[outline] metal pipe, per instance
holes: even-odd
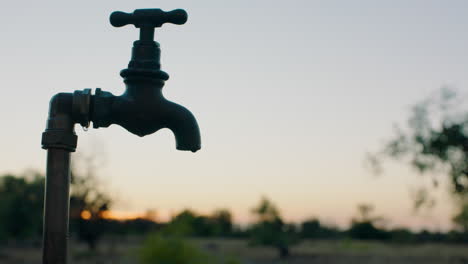
[[[45,193],[44,225],[43,238],[43,264],[63,264],[67,263],[68,233],[69,205],[70,166],[70,152],[64,149],[50,148],[47,152],[46,188]]]
[[[79,92],[72,93],[60,93],[51,98],[46,131],[42,134],[42,147],[47,150],[47,161],[43,229],[43,264],[66,264],[68,252],[68,234],[69,212],[70,166],[71,152],[75,151],[77,143],[77,137],[74,131],[74,124],[87,121],[82,116],[85,111],[81,110],[86,108],[89,103],[87,92]]]

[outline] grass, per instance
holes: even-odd
[[[277,254],[273,249],[262,247],[250,248],[244,240],[218,239],[194,239],[193,241],[206,251],[223,256],[234,256],[248,264],[312,264],[316,263],[325,264],[358,264],[378,264],[382,263],[403,264],[437,264],[468,264],[468,245],[429,244],[408,245],[385,243],[373,241],[337,240],[325,241],[305,241],[292,249],[292,257],[285,260],[278,259]],[[75,264],[131,264],[137,264],[136,250],[143,241],[143,237],[121,238],[107,239],[100,244],[98,252],[90,252],[86,249],[85,245],[71,241],[70,246],[70,263]],[[41,264],[41,252],[40,248],[28,246],[28,247],[9,246],[0,249],[0,263],[5,264]]]

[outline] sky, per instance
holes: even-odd
[[[217,208],[230,208],[239,222],[251,221],[250,209],[265,195],[276,203],[287,220],[296,221],[317,217],[328,223],[344,226],[349,223],[358,203],[372,203],[376,209],[375,213],[386,217],[391,224],[420,228],[443,229],[449,227],[453,208],[445,186],[438,189],[439,203],[432,211],[414,215],[409,190],[428,183],[428,177],[421,176],[403,163],[387,163],[384,175],[377,177],[364,166],[366,153],[375,151],[391,136],[394,123],[404,124],[412,105],[446,85],[464,91],[468,86],[468,37],[466,33],[468,1],[399,0],[389,1],[356,0],[228,1],[211,0],[131,1],[11,1],[2,3],[0,64],[4,94],[0,98],[0,118],[3,122],[0,140],[0,173],[19,173],[27,169],[45,170],[46,151],[40,148],[41,134],[45,128],[49,99],[56,93],[98,87],[117,95],[125,91],[119,71],[127,67],[133,42],[138,36],[138,30],[131,26],[113,28],[107,20],[112,11],[130,12],[137,8],[185,9],[189,15],[188,23],[180,26],[167,24],[155,31],[155,40],[161,44],[162,67],[170,76],[163,90],[165,97],[190,109],[198,120],[202,136],[202,149],[196,153],[176,151],[173,134],[166,129],[140,139],[118,126],[85,131],[77,125],[76,130],[79,137],[77,156],[97,155],[101,185],[115,197],[114,211],[139,212],[154,208],[164,219],[185,207],[207,214]]]

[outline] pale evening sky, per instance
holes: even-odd
[[[171,76],[164,89],[166,98],[189,108],[198,120],[202,135],[202,149],[196,154],[176,151],[173,136],[168,129],[140,138],[117,126],[85,132],[78,126],[79,152],[91,153],[95,149],[105,156],[105,163],[99,172],[102,182],[117,196],[116,211],[138,211],[153,208],[165,216],[187,207],[206,213],[222,206],[232,209],[238,221],[248,221],[250,209],[264,194],[276,202],[288,220],[300,220],[313,216],[335,224],[348,224],[358,203],[369,202],[376,206],[376,213],[386,216],[393,225],[440,228],[449,226],[452,209],[442,187],[439,205],[424,217],[412,214],[409,188],[427,180],[402,164],[388,164],[385,176],[375,177],[362,165],[366,152],[376,150],[385,138],[392,136],[392,124],[405,122],[411,105],[446,84],[462,90],[468,88],[468,15],[468,1],[397,0],[389,1],[358,0],[226,1],[213,0],[129,1],[10,1],[2,4],[0,53],[3,91],[0,106],[0,117],[3,122],[0,140],[0,173],[17,172],[32,168],[44,171],[46,152],[40,148],[40,137],[45,127],[49,98],[56,93],[98,87],[116,94],[123,93],[124,87],[119,71],[127,66],[133,41],[137,39],[138,31],[132,26],[113,28],[108,21],[110,13],[117,10],[129,12],[139,8],[185,9],[189,14],[189,21],[183,26],[165,25],[154,34],[162,49],[162,69]]]

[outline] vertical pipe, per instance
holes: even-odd
[[[67,264],[68,246],[69,199],[70,171],[70,151],[59,148],[50,148],[47,152],[46,188],[45,195],[44,221],[43,248],[43,264]]]

